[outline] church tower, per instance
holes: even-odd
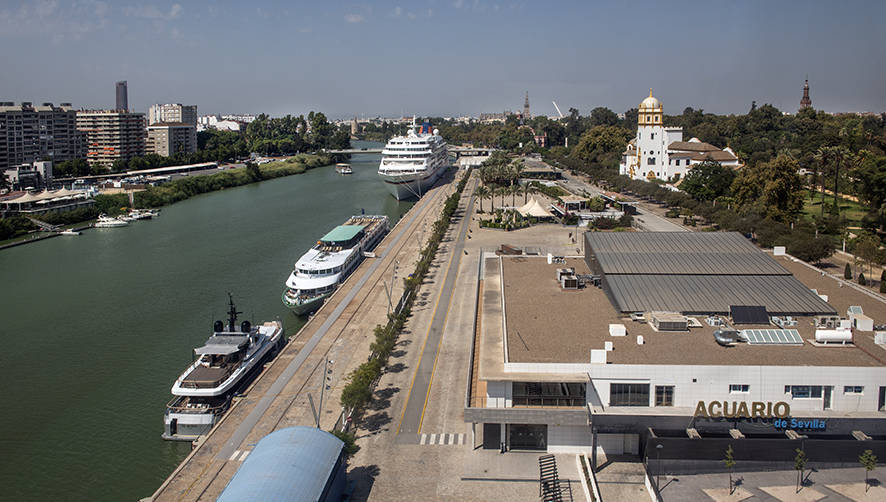
[[[526,91],[523,112],[523,118],[526,122],[527,121],[531,118],[530,113],[530,108],[528,95],[528,91]]]
[[[654,97],[650,88],[649,96],[642,101],[638,108],[638,127],[636,141],[636,157],[630,173],[631,177],[645,178],[649,180],[657,178],[666,179],[665,169],[667,162],[667,145],[668,135],[663,126],[663,105],[658,99]]]
[[[808,78],[807,78],[804,85],[803,92],[803,96],[800,102],[800,109],[810,108],[812,106],[812,102],[809,93],[809,89]]]

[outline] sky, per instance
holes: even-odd
[[[71,102],[77,108],[113,108],[115,80],[128,80],[130,109],[144,112],[153,103],[197,104],[199,114],[267,113],[273,116],[321,111],[331,118],[414,115],[453,116],[521,109],[528,90],[532,114],[555,115],[554,100],[565,114],[571,106],[584,114],[601,105],[620,113],[637,105],[653,89],[668,114],[679,114],[688,106],[717,114],[746,113],[753,101],[791,112],[797,110],[805,77],[809,77],[813,107],[827,111],[886,111],[886,1],[678,1],[660,2],[428,0],[361,2],[318,1],[132,0],[0,0],[0,42],[3,46],[0,101]]]

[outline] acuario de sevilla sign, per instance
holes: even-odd
[[[790,407],[788,403],[784,402],[763,402],[711,401],[707,403],[703,401],[699,401],[694,412],[694,417],[725,418],[787,418],[790,414]]]

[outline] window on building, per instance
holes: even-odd
[[[649,384],[638,384],[616,383],[610,383],[610,406],[649,406]]]
[[[654,119],[656,121],[654,122],[659,122],[660,117],[657,114]]]
[[[785,393],[790,393],[793,399],[820,398],[822,397],[822,386],[818,385],[787,385],[785,388]]]
[[[674,402],[673,398],[674,394],[674,386],[655,386],[655,406],[674,406]]]
[[[732,393],[748,393],[749,391],[749,385],[747,384],[730,384],[729,387],[729,392]]]
[[[653,140],[654,140],[655,133],[651,133],[650,139]]]
[[[655,158],[653,157],[648,157],[647,161],[647,165],[655,165]]]
[[[863,386],[844,386],[844,394],[863,394]]]
[[[530,382],[513,382],[512,402],[514,406],[578,406],[582,407],[586,406],[586,383]]]

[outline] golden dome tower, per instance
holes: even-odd
[[[663,121],[663,107],[660,101],[653,96],[652,89],[650,88],[649,96],[642,101],[638,108],[638,125],[662,125]]]

